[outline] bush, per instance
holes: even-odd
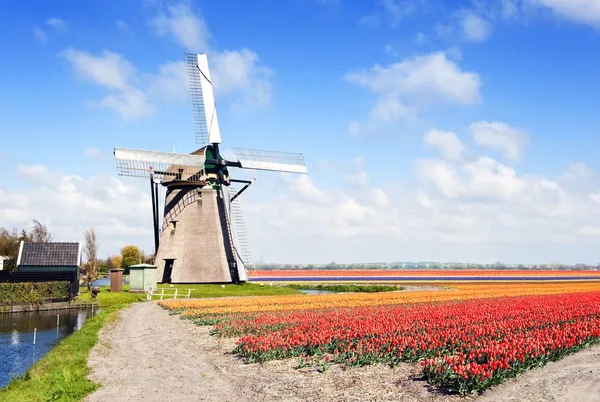
[[[0,305],[8,305],[12,303],[21,303],[33,305],[41,305],[44,299],[51,298],[69,298],[69,293],[68,288],[70,283],[66,281],[54,281],[52,282],[36,282],[14,283],[0,283]]]

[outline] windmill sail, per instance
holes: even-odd
[[[235,199],[232,203],[231,199],[236,190],[230,187],[223,187],[227,223],[230,239],[237,268],[238,278],[242,281],[247,281],[247,266],[250,262],[249,246],[245,229],[241,215],[241,210],[239,206],[239,199]]]
[[[187,76],[190,94],[196,142],[203,145],[209,143],[221,143],[221,139],[211,78],[206,54],[197,54],[185,53]]]
[[[236,240],[236,247],[245,265],[247,266],[252,264],[252,258],[250,245],[243,217],[242,208],[240,202],[240,197],[231,202],[231,213],[230,215]]]
[[[295,153],[272,151],[250,149],[232,148],[240,163],[242,168],[246,169],[263,170],[285,172],[306,174],[308,173],[302,153]]]
[[[153,176],[162,180],[176,180],[199,181],[203,180],[205,157],[204,155],[177,154],[173,153],[119,148],[114,148],[114,154],[117,165],[118,174],[121,176],[128,176],[145,178],[149,178]]]

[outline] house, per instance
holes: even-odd
[[[28,274],[32,277],[38,277],[43,280],[67,280],[70,284],[70,293],[75,294],[79,293],[79,280],[80,274],[79,270],[81,262],[82,248],[82,244],[78,242],[59,242],[37,243],[25,242],[21,241],[17,262],[17,274],[24,275]]]
[[[0,256],[0,271],[2,271],[4,267],[4,261],[9,259],[8,257],[4,256]]]

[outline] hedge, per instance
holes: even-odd
[[[0,305],[8,305],[12,303],[21,303],[33,305],[41,305],[44,299],[51,298],[68,298],[69,294],[68,287],[70,282],[64,281],[52,281],[50,282],[36,282],[14,283],[0,283]]]

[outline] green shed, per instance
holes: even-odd
[[[129,267],[130,274],[129,276],[130,288],[130,292],[147,292],[149,288],[156,289],[157,287],[157,266],[152,265],[148,264],[138,264]]]

